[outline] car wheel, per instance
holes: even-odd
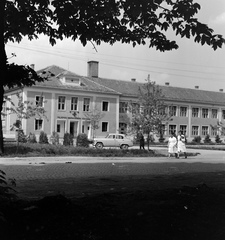
[[[127,144],[123,144],[122,146],[121,144],[121,149],[127,150],[129,146]]]
[[[96,143],[95,147],[98,149],[102,149],[103,148],[103,144],[101,142],[97,142],[99,143]]]

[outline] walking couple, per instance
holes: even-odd
[[[168,141],[168,149],[169,159],[171,155],[171,154],[175,154],[175,157],[178,158],[179,158],[179,155],[182,151],[184,154],[185,158],[187,158],[186,148],[185,143],[185,137],[180,130],[178,133],[178,136],[175,135],[175,133],[171,133],[171,134]]]

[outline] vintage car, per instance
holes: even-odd
[[[104,147],[120,147],[122,149],[129,149],[127,148],[133,146],[133,141],[129,138],[127,137],[123,134],[108,134],[106,137],[102,138],[95,138],[93,144],[96,148],[101,149]]]

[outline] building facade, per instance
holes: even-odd
[[[80,133],[86,133],[90,139],[94,136],[102,137],[110,133],[126,133],[128,123],[131,116],[128,106],[129,102],[134,101],[138,101],[138,90],[142,83],[138,83],[133,79],[129,81],[101,78],[98,76],[99,64],[95,61],[88,61],[87,76],[81,76],[56,66],[51,66],[37,72],[44,77],[50,72],[51,74],[48,80],[30,87],[26,87],[19,89],[6,90],[6,94],[16,105],[18,100],[16,95],[19,91],[22,96],[24,101],[29,101],[37,104],[42,97],[42,103],[46,113],[43,117],[34,117],[22,120],[22,127],[25,134],[33,133],[38,136],[42,130],[47,134],[49,138],[54,131],[58,133],[61,140],[66,132],[71,133],[75,138]],[[166,85],[160,87],[164,96],[164,100],[170,107],[170,112],[173,114],[172,119],[165,127],[165,139],[172,132],[181,130],[186,133],[188,140],[190,140],[197,136],[204,138],[207,134],[213,139],[219,132],[211,126],[217,125],[218,121],[225,125],[225,95],[222,90],[216,92],[199,90],[199,88],[190,89],[171,87],[167,82]],[[4,137],[11,137],[15,134],[11,129],[12,124],[16,121],[16,116],[5,110],[5,116],[3,117]],[[91,120],[95,118],[99,116],[97,121],[98,129],[94,127]],[[10,103],[6,102],[4,108],[10,107]]]

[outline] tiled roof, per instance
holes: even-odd
[[[103,78],[99,78],[83,77],[59,67],[54,65],[38,71],[38,73],[44,76],[49,75],[51,72],[55,76],[49,77],[49,81],[46,81],[42,83],[37,83],[38,86],[45,86],[57,88],[68,89],[94,91],[108,93],[118,94],[122,96],[133,97],[138,97],[138,90],[140,86],[143,86],[143,83]],[[190,102],[203,103],[214,104],[225,105],[225,93],[219,92],[208,91],[197,89],[183,88],[168,86],[160,86],[163,94],[166,100],[171,100],[185,102]],[[70,75],[78,76],[81,80],[83,86],[77,86],[65,85],[61,82],[57,76],[63,73]]]
[[[208,91],[197,89],[182,88],[167,86],[160,86],[160,87],[162,90],[163,94],[167,100],[168,99],[178,101],[192,102],[203,103],[217,104],[221,104],[225,105],[225,93],[221,92]]]
[[[142,84],[135,82],[130,81],[116,80],[112,79],[98,78],[89,78],[91,79],[95,82],[108,87],[108,88],[112,89],[121,94],[125,96],[132,96],[136,97],[138,93],[139,86],[143,85]]]
[[[166,100],[170,100],[188,102],[205,103],[214,104],[225,105],[225,93],[221,92],[206,91],[204,90],[197,89],[183,88],[167,86],[160,86],[161,89],[164,96]],[[138,96],[138,91],[139,87],[145,85],[142,83],[125,81],[108,79],[98,78],[92,78],[92,80],[110,88],[116,90],[114,91],[120,92],[122,96]]]
[[[45,78],[49,79],[43,82],[38,82],[37,81],[36,86],[43,87],[49,87],[62,89],[75,90],[93,91],[98,92],[105,93],[118,94],[115,90],[111,89],[110,90],[107,86],[101,85],[85,77],[83,77],[72,72],[66,70],[57,66],[53,65],[37,71],[37,73],[43,77],[47,77]],[[67,84],[63,84],[58,77],[62,75],[67,75],[77,77],[79,77],[81,84],[79,85]]]

